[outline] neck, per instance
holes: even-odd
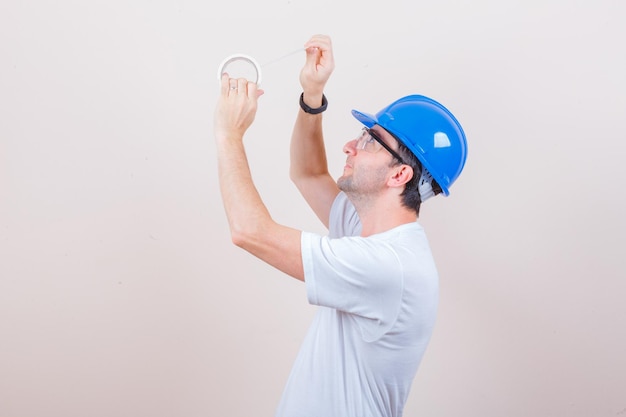
[[[365,237],[390,230],[401,225],[415,222],[417,218],[416,212],[405,207],[400,203],[399,196],[390,196],[394,198],[378,198],[374,199],[361,196],[354,196],[348,195],[351,201],[354,205],[361,221],[362,229],[361,236]]]

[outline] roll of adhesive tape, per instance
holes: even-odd
[[[256,78],[255,83],[260,86],[262,77],[261,72],[261,67],[255,59],[250,56],[243,54],[233,54],[225,59],[219,66],[217,75],[218,81],[221,81],[221,77],[224,72],[225,67],[231,63],[235,61],[246,61],[253,65],[255,69],[256,73]]]

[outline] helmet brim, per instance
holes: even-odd
[[[378,122],[375,116],[370,114],[361,112],[356,110],[352,110],[352,115],[363,124],[367,127],[370,128],[377,124],[378,124]]]

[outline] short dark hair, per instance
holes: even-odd
[[[405,187],[401,195],[402,199],[402,204],[406,207],[415,211],[419,217],[419,214],[422,201],[419,190],[419,183],[423,169],[424,169],[421,163],[412,151],[392,134],[398,144],[397,153],[402,157],[404,164],[409,165],[413,170],[413,176],[405,185]],[[434,179],[430,182],[435,196],[443,191]],[[399,165],[401,162],[394,158],[391,166]]]

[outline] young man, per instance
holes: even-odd
[[[365,126],[358,136],[344,145],[346,160],[342,176],[335,182],[329,174],[322,133],[322,114],[327,105],[324,88],[334,68],[331,40],[327,36],[315,35],[305,45],[308,57],[299,77],[303,90],[291,142],[291,178],[318,217],[329,228],[329,236],[322,236],[289,228],[273,221],[253,184],[244,149],[243,136],[255,117],[258,99],[263,93],[255,84],[244,79],[231,79],[224,73],[215,118],[215,128],[220,186],[233,243],[287,274],[305,282],[308,300],[319,308],[294,365],[277,412],[277,417],[350,417],[401,416],[413,379],[432,333],[438,301],[438,275],[423,228],[417,222],[421,201],[439,193],[448,194],[448,189],[462,171],[466,158],[466,140],[460,124],[442,105],[426,97],[414,95],[401,98],[374,115],[353,111],[353,115]]]

